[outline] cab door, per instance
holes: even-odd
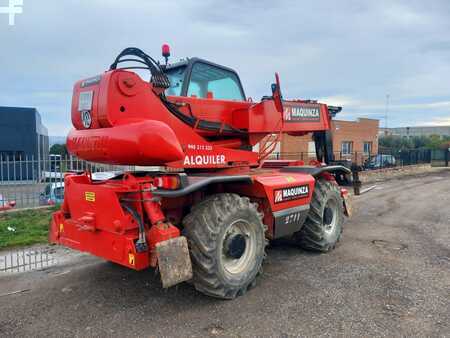
[[[242,109],[247,109],[251,104],[246,101],[245,95],[239,78],[236,72],[231,69],[202,60],[194,58],[189,63],[183,71],[184,79],[180,92],[180,98],[173,98],[174,101],[184,102],[189,104],[190,109],[189,113],[203,120],[225,123],[231,125],[233,124],[233,112]]]

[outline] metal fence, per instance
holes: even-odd
[[[120,166],[101,164],[84,161],[71,156],[66,158],[56,155],[51,155],[48,159],[40,160],[32,157],[21,159],[10,158],[4,159],[0,158],[0,210],[7,210],[13,207],[17,209],[41,206],[55,204],[62,202],[64,191],[64,173],[72,171],[79,172],[88,170],[94,173],[100,172],[111,171],[134,170],[136,167],[126,166]]]
[[[53,253],[53,250],[49,248],[27,248],[20,250],[16,251],[8,252],[0,256],[0,272],[20,272],[32,270],[37,270],[46,268],[51,266],[55,264],[56,260]]]
[[[431,163],[431,150],[425,149],[418,149],[416,150],[383,150],[376,154],[368,154],[360,152],[353,152],[349,153],[337,152],[333,153],[335,161],[345,162],[349,165],[354,164],[365,170],[370,170],[402,166]],[[282,153],[272,153],[269,159],[276,160],[301,160],[307,163],[312,160],[316,160],[316,152],[296,152]]]
[[[5,210],[13,207],[17,209],[41,206],[61,203],[64,195],[64,173],[71,171],[83,171],[88,170],[93,173],[111,171],[138,170],[143,167],[127,166],[121,166],[101,164],[84,161],[70,156],[66,158],[56,155],[51,155],[47,160],[37,160],[33,158],[6,159],[0,158],[0,210]],[[335,160],[350,166],[354,164],[365,170],[376,169],[422,163],[430,163],[432,153],[428,150],[411,150],[409,151],[384,151],[379,154],[370,155],[358,152],[347,154],[340,152],[333,153]],[[317,158],[315,153],[300,152],[296,153],[272,153],[269,159],[294,160],[302,160],[306,163]]]
[[[431,165],[437,167],[448,167],[450,162],[450,148],[448,149],[437,149],[432,151],[431,156]]]

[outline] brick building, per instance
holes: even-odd
[[[379,120],[363,118],[360,118],[355,121],[332,120],[333,149],[335,159],[351,159],[355,162],[360,163],[370,156],[378,153],[378,138]],[[280,144],[276,150],[280,155],[279,157],[285,159],[295,159],[299,158],[307,159],[311,159],[315,158],[315,145],[310,134],[299,137],[295,137],[283,134]]]

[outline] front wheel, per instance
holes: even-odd
[[[315,184],[315,188],[313,194],[308,215],[306,220],[300,231],[294,234],[294,238],[299,245],[304,249],[322,252],[326,252],[334,249],[341,236],[344,218],[343,215],[343,200],[341,196],[339,187],[331,182],[320,178]]]
[[[257,205],[250,202],[248,198],[233,194],[225,193],[212,196],[203,201],[198,205],[194,206],[190,214],[183,219],[184,233],[188,240],[193,267],[193,283],[198,291],[217,298],[232,299],[246,292],[248,288],[254,284],[256,276],[261,269],[265,253],[265,227],[262,222],[262,214],[258,212]]]

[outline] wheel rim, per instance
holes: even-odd
[[[330,234],[334,232],[336,228],[338,216],[337,214],[338,212],[338,206],[336,200],[332,199],[329,199],[326,204],[324,209],[323,220],[323,226],[325,233]]]
[[[227,274],[234,275],[238,275],[247,271],[254,262],[256,250],[256,232],[255,227],[245,220],[240,219],[233,222],[226,230],[223,237],[221,251],[221,257],[223,269]]]

